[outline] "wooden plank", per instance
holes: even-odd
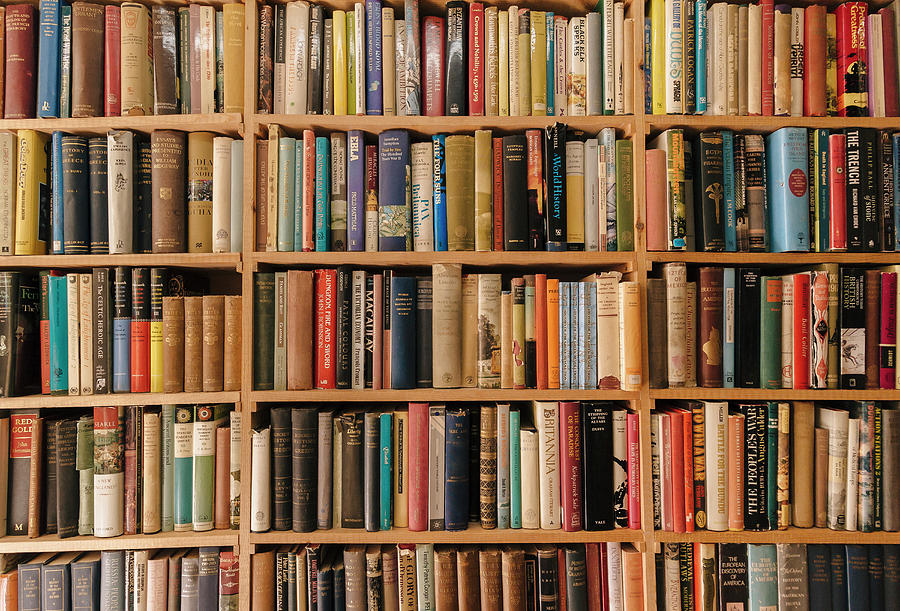
[[[665,252],[649,252],[645,255],[647,260],[656,263],[672,262],[672,261],[710,265],[779,265],[783,266],[814,265],[829,263],[860,265],[881,265],[900,264],[900,252],[798,252],[783,253],[761,252],[686,252],[669,251]]]
[[[876,532],[864,533],[856,531],[840,531],[821,528],[792,528],[784,530],[766,531],[727,531],[721,532],[702,530],[691,533],[680,533],[657,531],[654,537],[656,542],[664,543],[687,542],[714,543],[799,543],[810,544],[823,543],[846,544],[900,544],[900,532]]]
[[[881,401],[900,400],[900,390],[848,390],[844,389],[830,390],[823,390],[807,389],[803,390],[785,389],[731,388],[667,388],[667,389],[650,389],[650,398],[657,401],[666,399],[709,400],[783,401],[802,400],[877,400]]]
[[[858,127],[870,127],[878,129],[900,129],[900,117],[805,117],[783,116],[724,116],[702,115],[648,115],[643,118],[651,131],[658,131],[670,128],[688,128],[697,130],[712,129],[730,129],[740,131],[770,132],[784,127],[827,128],[840,130],[849,126]]]
[[[238,545],[238,530],[212,530],[204,532],[170,532],[151,534],[127,535],[105,538],[89,536],[78,536],[61,539],[56,535],[46,535],[32,539],[24,537],[0,537],[0,553],[36,553],[50,551],[58,552],[63,551],[140,549],[175,547],[221,546],[226,547]]]
[[[372,390],[368,389],[359,391],[347,390],[270,391],[250,391],[251,403],[289,402],[380,402],[384,401],[401,402],[420,401],[424,402],[437,401],[520,401],[543,400],[568,401],[583,400],[638,400],[639,392],[584,390],[548,390],[526,389],[519,390],[505,389],[493,390],[489,389],[459,388],[453,389]]]
[[[494,529],[486,530],[477,525],[471,525],[466,531],[409,531],[405,529],[394,529],[386,531],[369,532],[356,529],[346,529],[340,528],[302,533],[287,531],[271,531],[264,533],[249,533],[251,544],[286,544],[309,543],[340,544],[356,544],[361,542],[383,544],[399,543],[470,544],[499,544],[554,543],[558,544],[608,541],[623,542],[640,542],[644,540],[641,530],[619,529],[600,531],[586,531],[568,532],[561,530],[517,529]]]
[[[142,132],[150,132],[154,130],[167,129],[190,131],[209,131],[231,135],[240,135],[243,131],[243,116],[239,113],[218,113],[214,114],[183,114],[136,116],[102,117],[55,119],[0,119],[0,130],[32,129],[48,133],[58,130],[73,134],[102,134],[109,130],[125,129]]]
[[[0,269],[48,268],[65,269],[122,266],[134,267],[145,266],[160,266],[182,268],[235,271],[241,267],[241,252],[216,254],[206,253],[140,254],[74,255],[33,255],[0,257]]]
[[[83,407],[118,405],[138,405],[234,403],[241,402],[241,392],[237,391],[223,392],[167,393],[123,393],[70,396],[38,395],[0,399],[0,409],[35,408],[60,408]]]

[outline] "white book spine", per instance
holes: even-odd
[[[232,179],[231,175],[232,167],[232,138],[223,136],[213,137],[213,164],[212,223],[213,253],[220,253],[230,252],[232,248],[230,231],[232,222],[231,206],[232,202]]]
[[[231,142],[231,179],[230,224],[231,252],[241,252],[242,248],[243,235],[242,231],[243,221],[243,165],[244,157],[243,140],[236,139]]]
[[[618,286],[621,274],[615,271],[599,273],[596,280],[597,320],[597,338],[603,338],[602,345],[598,344],[597,365],[597,377],[598,385],[608,386],[603,381],[613,379],[620,383],[619,309]]]
[[[434,251],[433,209],[434,157],[432,141],[412,143],[410,150],[411,156],[411,192],[413,223],[413,250],[421,252],[429,252]]]
[[[562,16],[554,16],[554,79],[554,108],[556,116],[563,116],[567,114],[568,97],[567,92],[567,76],[568,72],[567,65],[568,55],[567,46],[568,20]]]
[[[826,481],[826,495],[827,527],[833,530],[845,530],[846,524],[847,471],[849,413],[840,409],[817,408],[816,421],[816,427],[828,429],[828,471]]]
[[[790,69],[791,13],[776,10],[774,20],[774,115],[779,116],[789,115],[791,98]]]
[[[611,12],[612,0],[601,0],[602,14],[597,12],[591,12],[586,15],[585,24],[586,43],[585,47],[585,90],[586,115],[603,115],[606,108],[607,102],[613,102],[614,91],[606,89],[607,72],[612,77],[614,58],[614,41],[606,39],[607,31],[612,29],[612,23],[606,21],[607,5]],[[576,49],[579,44],[576,40]],[[609,52],[608,59],[605,55]]]
[[[205,114],[211,114],[215,112],[215,86],[216,82],[215,51],[215,8],[211,6],[200,6],[201,21],[200,26],[201,48],[200,66],[201,70],[200,76],[201,88],[201,112]]]
[[[540,529],[540,501],[538,433],[533,430],[521,429],[520,434],[520,447],[521,465],[522,529]]]
[[[744,116],[748,114],[748,88],[747,84],[748,76],[748,62],[749,46],[748,29],[749,9],[748,5],[740,5],[738,10],[739,14],[738,53],[738,63],[737,78],[735,82],[738,89],[738,114]],[[757,81],[760,79],[755,77]]]
[[[748,7],[748,63],[746,88],[748,93],[747,98],[747,115],[761,115],[761,77],[762,71],[761,39],[762,35],[761,24],[761,5],[751,3]]]
[[[434,555],[434,546],[430,543],[421,543],[416,545],[415,558],[416,573],[417,607],[418,611],[434,611],[435,607]]]
[[[289,2],[285,8],[285,55],[284,112],[288,114],[298,114],[305,111],[306,105],[300,106],[301,92],[300,73],[306,74],[306,67],[301,68],[297,62],[302,58],[306,59],[306,49],[301,50],[301,22],[305,11],[306,22],[303,45],[307,45],[308,28],[309,6],[303,7],[304,2]],[[304,85],[302,96],[305,100],[306,94],[306,88]]]
[[[406,82],[407,74],[406,63],[407,59],[406,46],[406,37],[407,33],[405,20],[394,20],[394,35],[396,47],[395,62],[395,104],[397,116],[405,116],[409,114],[407,110],[406,102]]]
[[[242,428],[242,412],[236,409],[230,413],[230,454],[229,458],[230,466],[230,508],[240,507],[241,491],[241,483],[240,478],[241,468]],[[232,510],[231,527],[239,526],[239,515],[236,516]]]
[[[362,270],[353,270],[352,275],[352,319],[351,344],[352,348],[351,357],[351,387],[355,390],[361,390],[365,388],[365,369],[364,365],[365,353],[365,300],[366,272]]]
[[[727,71],[728,67],[727,62],[727,5],[722,3],[712,5],[709,11],[713,14],[708,21],[711,26],[708,31],[712,33],[712,40],[710,60],[712,64],[712,70],[708,70],[708,75],[712,75],[711,89],[712,93],[712,106],[714,115],[725,115],[726,111],[728,92],[728,85],[730,77]]]
[[[159,475],[161,466],[161,446],[160,413],[147,411],[143,413],[143,426],[142,453],[142,467],[145,474],[155,473]],[[142,514],[142,532],[147,534],[157,532],[161,526],[160,520],[161,514],[160,497],[160,477],[143,476],[141,480],[142,484],[140,509]]]
[[[507,23],[508,33],[508,55],[509,71],[508,76],[509,116],[520,116],[519,89],[519,47],[518,24],[518,7],[513,5],[508,8],[508,19]]]
[[[510,527],[510,405],[505,403],[497,403],[497,528],[505,529]]]
[[[79,352],[80,340],[79,327],[80,323],[79,302],[80,298],[79,283],[79,274],[71,273],[66,276],[67,284],[67,333],[68,359],[68,395],[79,395],[81,390],[80,379],[80,365]]]
[[[17,158],[16,154],[17,148],[16,135],[8,131],[0,132],[0,255],[12,255],[15,232],[15,199]]]
[[[791,97],[790,116],[803,116],[804,86],[804,8],[794,6],[791,10],[791,33],[790,66]]]
[[[445,530],[444,499],[445,471],[445,405],[431,405],[429,409],[429,433],[428,482],[429,486],[428,497],[428,517],[429,531],[440,531]]]
[[[603,0],[602,30],[603,80],[603,114],[613,113],[615,109],[615,85],[616,37],[614,0]],[[617,32],[621,34],[621,28]]]
[[[782,331],[781,344],[781,364],[782,378],[781,387],[787,389],[793,388],[793,373],[792,369],[793,359],[793,288],[794,284],[792,275],[787,275],[783,277],[782,288],[782,312],[781,327]]]
[[[569,21],[567,30],[566,47],[568,53],[567,60],[567,115],[572,116],[585,116],[587,109],[586,91],[587,69],[586,61],[587,27],[587,20],[583,17],[572,17]]]
[[[406,87],[405,91],[407,114],[416,116],[421,115],[420,44],[419,0],[405,0],[404,4],[405,12],[406,42],[405,48],[407,57],[405,62],[406,74]]]
[[[711,402],[704,402],[704,427],[705,449],[706,479],[706,503],[707,529],[713,531],[728,531],[728,482],[727,477],[728,437],[727,433],[728,421],[728,406],[726,402]]]
[[[594,162],[598,157],[598,139],[590,138],[584,142],[584,203],[585,209],[584,216],[585,240],[584,247],[585,251],[599,251],[599,225],[598,164]],[[605,240],[605,230],[603,234]]]
[[[133,253],[132,225],[133,219],[133,133],[128,131],[110,131],[107,136],[107,186],[109,254]]]
[[[609,611],[624,611],[623,572],[621,549],[621,544],[617,542],[606,542],[607,562],[607,583],[609,606]]]
[[[356,3],[355,8],[354,33],[354,42],[357,55],[357,60],[355,63],[355,104],[356,102],[355,114],[361,116],[366,114],[366,74],[367,70],[366,51],[366,39],[365,34],[366,20],[365,9],[363,3]]]
[[[148,550],[134,550],[133,583],[133,605],[128,606],[135,611],[147,611],[147,567],[149,556]]]
[[[545,530],[561,529],[560,499],[559,443],[558,439],[559,421],[558,416],[559,412],[558,403],[554,402],[536,401],[534,405],[536,413],[535,420],[538,427],[540,499],[540,527]]]
[[[270,507],[271,503],[270,482],[270,427],[259,430],[254,430],[252,434],[251,447],[251,488],[250,511],[250,527],[252,532],[264,532],[270,530],[271,518]]]
[[[626,69],[625,58],[626,53],[625,18],[625,9],[624,2],[616,2],[613,6],[613,14],[614,24],[613,28],[614,40],[614,105],[612,109],[615,115],[625,114],[625,71],[634,69],[633,64],[629,64]]]
[[[93,310],[92,304],[93,292],[93,277],[91,273],[78,274],[79,280],[79,312],[80,316],[79,327],[79,344],[77,349],[80,354],[80,377],[81,395],[88,395],[93,394]]]
[[[673,387],[684,387],[687,381],[686,370],[686,313],[687,305],[686,268],[683,263],[666,264],[664,268],[666,284],[667,322],[667,364],[668,386]]]
[[[395,36],[395,24],[393,8],[389,7],[382,7],[382,76],[383,110],[383,116],[394,116],[396,112],[395,56],[396,45]]]
[[[683,6],[682,0],[665,0],[665,28],[666,34],[664,59],[666,68],[665,81],[665,90],[666,110],[667,114],[681,114],[683,110]]]
[[[846,531],[857,531],[858,501],[859,445],[859,436],[860,420],[856,418],[848,419],[846,486],[846,502],[845,516]]]
[[[498,103],[498,111],[500,116],[510,116],[510,86],[509,82],[510,68],[509,53],[510,49],[509,34],[509,13],[505,10],[499,10],[497,17],[497,29],[498,77],[499,81],[498,90],[499,94]]]

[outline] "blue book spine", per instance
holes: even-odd
[[[445,529],[451,531],[465,530],[468,525],[469,487],[469,413],[467,408],[452,408],[445,411],[445,458],[444,509]]]
[[[570,367],[569,348],[569,317],[570,313],[569,304],[569,287],[570,283],[560,281],[559,286],[559,364],[560,371],[559,375],[560,389],[570,389],[570,384],[569,371]]]
[[[585,363],[587,355],[587,338],[585,321],[583,315],[586,310],[586,303],[587,299],[585,282],[576,282],[571,286],[577,293],[577,297],[573,300],[572,325],[577,347],[575,357],[577,376],[576,380],[577,388],[582,389],[586,389],[586,370]]]
[[[832,609],[830,575],[830,556],[829,545],[811,544],[807,546],[807,556],[809,603],[809,609]]]
[[[379,251],[411,251],[411,230],[412,224],[410,198],[410,166],[409,133],[404,130],[389,130],[379,134],[379,169],[378,173],[379,187]],[[415,97],[411,92],[407,99],[418,97],[416,92]]]
[[[328,137],[316,137],[315,166],[316,175],[315,186],[315,249],[318,252],[328,251],[330,240],[330,164],[329,141]]]
[[[724,226],[725,252],[737,252],[736,217],[736,206],[734,172],[734,145],[733,132],[729,130],[722,130],[722,136],[723,148],[724,200],[725,222]]]
[[[277,226],[277,250],[281,252],[294,251],[294,210],[295,188],[296,150],[296,138],[284,137],[279,139],[278,166],[278,190],[277,211],[278,215]]]
[[[651,19],[648,15],[644,20],[643,38],[644,60],[644,81],[645,85],[644,90],[645,114],[653,114],[652,99],[653,95],[652,86],[652,75],[651,66],[652,62],[651,39]],[[701,12],[697,11],[698,15]]]
[[[60,118],[70,118],[71,114],[71,55],[72,33],[72,7],[68,4],[63,4],[61,12],[61,56],[60,63],[61,67],[60,84]]]
[[[71,579],[70,564],[57,564],[53,565],[43,564],[41,570],[42,610],[47,611],[71,611]]]
[[[777,567],[776,545],[772,544],[748,545],[749,600],[749,609],[778,609]]]
[[[884,571],[884,600],[900,600],[900,574],[894,570]],[[900,566],[900,545],[890,545],[883,546],[883,566],[888,567],[895,567]],[[821,608],[819,607],[810,607],[813,608]]]
[[[894,133],[892,137],[893,171],[894,199],[894,204],[893,215],[895,242],[894,251],[900,251],[900,133]]]
[[[806,128],[787,127],[775,131],[767,137],[768,160],[767,169],[767,189],[769,216],[769,242],[772,252],[782,252],[809,251],[809,234],[808,175],[808,141]]]
[[[596,389],[598,384],[596,366],[590,366],[597,362],[598,347],[597,340],[597,296],[594,283],[584,283],[586,296],[581,325],[585,330],[585,353],[584,357],[585,367],[585,389]]]
[[[100,592],[100,559],[91,560],[71,563],[72,595],[72,609],[94,609],[95,601],[99,602]]]
[[[23,563],[18,565],[18,609],[24,610],[40,610],[42,605],[41,596],[41,569],[43,565],[38,562],[27,564]]]
[[[832,604],[831,609],[843,611],[848,609],[848,588],[847,569],[845,551],[845,546],[838,544],[832,544],[827,547],[830,553],[831,600]]]
[[[510,527],[515,529],[522,528],[522,520],[521,509],[522,505],[521,492],[521,453],[520,436],[521,424],[520,411],[511,409],[510,414]]]
[[[433,151],[433,181],[434,247],[434,251],[448,251],[446,203],[446,176],[445,153],[445,135],[432,135]]]
[[[39,60],[38,69],[38,88],[37,92],[38,106],[38,117],[54,118],[59,116],[60,82],[61,17],[61,0],[40,0],[40,23],[38,56]]]
[[[734,320],[735,314],[734,310],[735,286],[735,269],[727,266],[723,271],[723,376],[724,388],[734,388],[735,368]]]
[[[391,281],[390,294],[391,298],[390,307],[391,342],[391,389],[411,389],[416,387],[416,281],[415,277],[394,276]]]
[[[302,251],[302,215],[303,193],[303,153],[304,145],[302,137],[295,140],[295,146],[294,157],[295,161],[294,182],[293,215],[293,251],[298,252]]]
[[[50,165],[52,186],[51,191],[51,254],[64,254],[64,212],[62,166],[62,143],[63,131],[53,131],[51,139],[51,161]]]
[[[67,301],[67,278],[63,276],[54,276],[50,275],[49,298],[50,303],[49,316],[50,357],[51,371],[51,394],[68,393],[68,364]]]
[[[554,89],[555,83],[555,37],[554,16],[554,12],[546,12],[546,81],[547,85],[546,92],[546,116],[555,116],[555,93]]]
[[[886,609],[885,600],[892,600],[896,602],[897,598],[886,598],[884,588],[885,579],[884,570],[884,551],[887,546],[876,544],[866,546],[868,552],[869,570],[869,592],[871,609],[876,610],[882,610]]]
[[[707,108],[707,0],[697,0],[695,15],[695,74],[696,114],[703,114]]]
[[[380,530],[390,530],[392,523],[392,468],[393,464],[392,443],[392,413],[382,413],[380,417],[380,474],[379,478],[380,484]]]
[[[357,130],[350,130],[348,135],[347,187],[348,191],[348,251],[365,251],[365,208],[366,164],[363,132]]]
[[[867,546],[852,544],[845,546],[846,554],[847,598],[849,611],[871,611],[870,600]]]
[[[816,204],[818,217],[816,234],[817,240],[816,249],[820,252],[827,252],[830,248],[830,213],[829,165],[830,161],[829,148],[830,129],[819,129],[815,131],[816,141],[816,172],[815,181],[817,196]]]
[[[112,347],[113,361],[112,392],[131,392],[131,369],[130,362],[132,306],[131,299],[131,278],[130,269],[119,267],[114,269],[113,294],[113,343]]]
[[[367,62],[366,85],[366,111],[368,115],[383,115],[382,74],[382,4],[380,0],[366,0],[365,7],[366,18]]]

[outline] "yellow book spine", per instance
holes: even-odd
[[[492,224],[493,220],[492,207],[492,182],[493,174],[492,145],[492,132],[488,130],[475,130],[475,251],[492,251]]]
[[[383,64],[382,71],[383,116],[394,116],[396,112],[395,98],[396,94],[394,53],[396,49],[394,30],[395,30],[393,9],[385,6],[382,10],[382,60]]]
[[[547,116],[547,102],[546,98],[547,86],[546,66],[547,62],[547,34],[546,13],[539,11],[532,11],[530,29],[531,75],[531,114],[535,116]]]
[[[224,112],[229,113],[242,113],[244,106],[243,100],[244,90],[244,29],[245,9],[243,3],[229,3],[223,5],[224,37]]]
[[[650,8],[651,24],[651,43],[652,47],[651,62],[652,84],[652,106],[653,114],[666,114],[665,94],[665,46],[666,42],[665,27],[665,0],[651,0]]]
[[[204,252],[212,252],[212,191],[213,169],[213,134],[209,132],[193,132],[188,135],[188,194],[187,215],[188,237],[188,253]]]
[[[277,227],[278,175],[279,149],[281,133],[280,125],[269,125],[267,156],[267,216],[266,239],[266,251],[272,252],[277,250]]]
[[[499,11],[498,16],[498,40],[499,62],[499,116],[509,116],[510,112],[509,87],[509,14],[505,11]]]
[[[529,25],[530,17],[530,11],[527,9],[519,9],[518,26],[518,53],[519,59],[518,64],[519,86],[519,116],[531,116],[531,66],[530,29]]]
[[[48,135],[32,130],[19,130],[18,135],[18,171],[16,193],[15,255],[41,255],[46,254],[47,245],[46,236],[41,236],[39,231],[40,223],[41,192],[48,193],[47,156]],[[44,206],[50,206],[49,201],[44,201]]]
[[[358,59],[359,50],[355,48],[355,12],[348,12],[346,15],[346,29],[347,59],[346,63],[347,83],[347,113],[352,115],[356,114],[356,63]]]
[[[393,444],[395,453],[393,469],[393,495],[394,507],[393,526],[397,528],[408,528],[408,449],[409,438],[408,411],[394,411]]]
[[[621,370],[620,378],[623,391],[634,391],[640,389],[642,377],[640,323],[641,325],[640,286],[637,281],[624,281],[619,284],[619,311],[620,339],[619,343]]]
[[[334,115],[346,115],[348,106],[347,91],[348,55],[346,20],[346,12],[342,10],[335,10],[332,15],[333,51],[333,105]]]
[[[519,116],[519,89],[520,85],[519,74],[519,53],[518,48],[519,44],[518,29],[518,8],[514,5],[508,9],[508,59],[509,65],[508,76],[509,98],[509,116]]]

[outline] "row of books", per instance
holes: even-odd
[[[0,573],[0,611],[75,609],[145,609],[157,611],[165,609],[203,609],[223,611],[236,611],[239,607],[239,564],[237,552],[229,548],[202,547],[198,548],[144,550],[110,550],[87,552],[48,552],[34,556],[26,556]]]
[[[897,267],[866,269],[824,264],[807,271],[768,275],[760,268],[700,267],[690,282],[684,262],[665,263],[660,277],[648,279],[648,298],[651,387],[668,387],[828,389],[900,389],[900,380],[895,362],[897,318]]]
[[[900,545],[858,545],[782,543],[778,544],[704,543],[665,543],[656,554],[657,609],[669,611],[692,611],[699,608],[714,611],[730,611],[743,609],[850,610],[884,611],[893,608],[900,595]]]
[[[646,112],[654,114],[681,114],[795,116],[863,116],[880,117],[900,115],[900,94],[898,90],[898,36],[900,29],[898,2],[870,7],[864,2],[843,2],[830,11],[828,6],[815,4],[804,7],[777,5],[771,0],[737,4],[651,0],[644,35],[645,62],[644,67]]]
[[[576,281],[564,281],[539,274],[510,278],[505,289],[503,274],[462,274],[461,264],[434,264],[431,276],[400,276],[388,269],[379,274],[348,268],[262,272],[254,274],[254,389],[259,390],[291,390],[347,388],[525,388],[638,389],[642,378],[639,285],[634,281],[623,280],[620,271],[600,272]]]
[[[88,254],[208,252],[239,252],[242,244],[243,141],[207,132],[154,131],[148,136],[128,131],[110,131],[106,136],[88,137],[55,131],[51,135],[31,130],[20,130],[16,133],[0,131],[0,255]]]
[[[430,140],[410,143],[410,134],[404,130],[389,130],[378,134],[378,144],[366,144],[364,132],[356,130],[317,137],[310,129],[297,138],[286,135],[278,125],[270,126],[268,141],[257,142],[258,186],[257,249],[273,251],[369,251],[634,250],[634,198],[632,141],[616,138],[615,128],[604,128],[595,138],[557,123],[545,130],[528,130],[524,133],[492,138],[492,130],[478,130],[472,135],[432,135]]]
[[[514,6],[502,9],[480,2],[448,1],[444,13],[420,18],[418,0],[405,0],[399,14],[379,0],[368,0],[327,12],[323,6],[300,0],[282,5],[262,5],[259,12],[258,112],[284,114],[475,116],[530,116],[628,114],[633,113],[634,20],[625,16],[625,3],[605,0],[585,16],[566,16]]]
[[[420,609],[493,609],[506,611],[558,608],[581,610],[606,608],[633,611],[643,609],[643,555],[633,545],[609,542],[565,545],[512,546],[500,548],[493,546],[436,546],[430,543],[393,545],[297,546],[257,552],[253,556],[253,609],[320,608],[399,609],[405,611]]]
[[[77,535],[109,537],[170,531],[199,531],[238,528],[240,513],[240,411],[232,411],[231,405],[165,405],[161,406],[94,407],[91,415],[67,414],[61,417],[41,410],[20,410],[0,420],[0,458],[9,481],[3,488],[5,534],[35,537],[54,533],[61,539]]]
[[[0,272],[0,328],[0,335],[10,348],[0,355],[0,396],[19,396],[31,394],[78,395],[139,392],[212,392],[241,389],[241,296],[205,295],[204,285],[162,268],[96,268],[86,273],[41,272],[36,276],[23,272]]]
[[[702,132],[691,139],[680,129],[668,129],[651,142],[645,158],[647,205],[647,241],[649,250],[752,251],[790,252],[895,251],[900,246],[900,134],[868,128],[811,129],[786,127],[765,136],[758,134],[736,134],[729,130]]]
[[[0,69],[0,80],[6,87],[0,104],[6,119],[118,116],[187,113],[243,112],[244,6],[240,3],[219,7],[198,5],[179,9],[160,5],[149,6],[134,2],[111,5],[55,0],[41,0],[38,8],[31,4],[8,4],[0,14],[0,30],[5,30],[5,63]]]
[[[269,425],[254,428],[252,443],[251,531],[292,530],[299,532],[336,528],[362,528],[374,532],[406,527],[412,531],[465,531],[473,521],[485,529],[605,530],[620,527],[640,529],[639,415],[609,402],[534,402],[529,405],[487,404],[477,407],[412,402],[407,410],[375,411],[339,411],[309,407],[272,407]]]

